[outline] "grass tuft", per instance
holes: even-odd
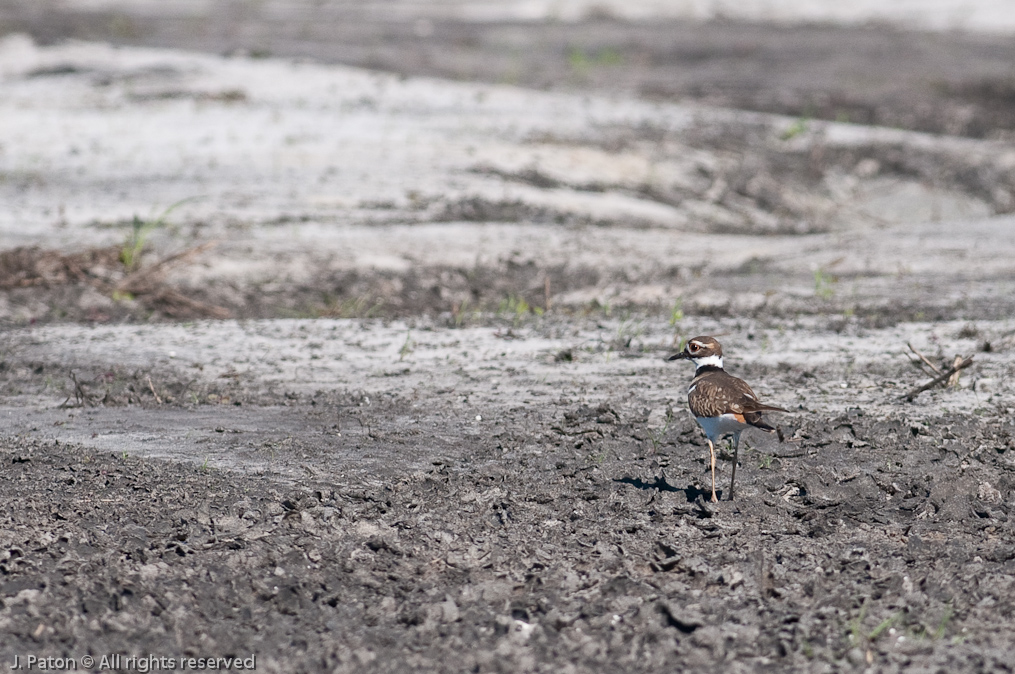
[[[140,258],[147,243],[149,236],[156,230],[166,226],[168,216],[175,210],[187,202],[197,199],[199,197],[188,197],[169,206],[159,215],[153,219],[143,220],[137,215],[133,216],[131,228],[121,248],[120,259],[127,272],[136,271],[140,265]]]
[[[820,268],[814,271],[814,279],[815,295],[824,300],[828,300],[832,298],[835,292],[833,286],[836,281],[835,277]]]

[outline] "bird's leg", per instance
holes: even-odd
[[[715,489],[715,449],[712,440],[709,438],[707,439],[710,451],[711,479],[712,477],[711,498],[712,502],[718,502]]]
[[[738,453],[740,433],[735,433],[733,442],[734,446],[734,456],[729,500],[733,500],[734,492],[735,478],[738,461]]]

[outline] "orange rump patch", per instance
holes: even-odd
[[[746,420],[744,415],[739,413],[734,413],[733,416],[736,421],[742,424],[746,424]]]

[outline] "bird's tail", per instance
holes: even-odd
[[[750,411],[759,412],[767,411],[771,411],[784,412],[788,413],[791,411],[779,407],[765,404],[761,403],[755,403],[750,407]]]
[[[773,432],[777,430],[776,428],[768,424],[762,419],[762,414],[758,411],[748,413],[744,413],[744,420],[751,426],[766,431]],[[780,408],[765,406],[767,411],[787,411]]]

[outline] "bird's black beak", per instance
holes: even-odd
[[[666,358],[666,361],[670,361],[682,359],[686,359],[689,357],[685,351],[682,351],[671,355]]]

